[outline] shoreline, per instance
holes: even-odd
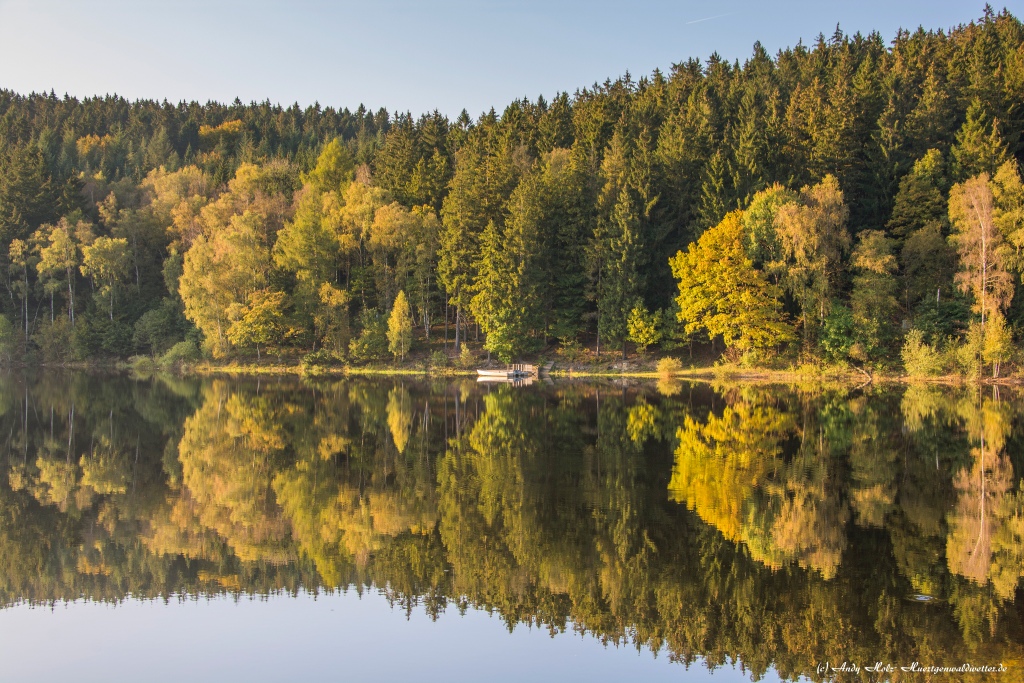
[[[1024,385],[1024,376],[1015,374],[996,378],[985,376],[973,378],[964,375],[912,376],[890,372],[872,374],[857,369],[807,365],[796,368],[779,369],[720,365],[684,368],[667,375],[652,368],[620,369],[596,368],[564,368],[556,366],[546,376],[556,380],[605,380],[626,379],[677,382],[684,381],[707,383],[724,382],[796,385],[814,383],[826,386],[839,386],[858,388],[870,385],[1007,386],[1014,387]],[[141,376],[171,374],[183,377],[264,377],[331,378],[354,377],[416,377],[424,379],[477,377],[476,369],[445,367],[350,366],[346,365],[304,367],[300,362],[239,362],[217,363],[211,362],[187,363],[171,368],[148,362],[141,365],[126,361],[76,361],[57,364],[6,363],[7,368],[94,372],[134,373]]]
[[[873,384],[884,385],[997,386],[1024,386],[1024,377],[1013,375],[995,378],[985,376],[974,378],[961,375],[918,377],[895,373],[880,373],[872,375],[853,369],[835,369],[806,366],[800,369],[747,368],[729,365],[694,367],[680,370],[669,375],[646,369],[625,370],[560,368],[556,365],[546,376],[558,380],[589,379],[629,379],[663,381],[734,382],[757,384],[804,384],[812,382],[827,385],[839,385],[856,388]],[[340,366],[318,367],[311,372],[299,363],[225,363],[201,363],[183,366],[175,372],[180,375],[205,377],[228,376],[236,377],[291,376],[303,378],[358,377],[419,377],[424,379],[477,377],[476,369],[451,368],[368,366]],[[133,365],[121,363],[115,366],[101,366],[131,371]],[[73,368],[69,365],[63,367],[73,369],[91,369],[98,366],[86,364]],[[157,367],[156,372],[168,372]]]

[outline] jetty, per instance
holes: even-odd
[[[483,368],[477,369],[478,379],[479,382],[506,382],[525,383],[525,380],[532,380],[538,376],[538,369],[536,365],[522,364],[511,364],[502,369],[497,369]]]

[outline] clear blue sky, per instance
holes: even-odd
[[[253,100],[355,108],[359,105],[420,113],[436,109],[453,117],[465,106],[473,117],[493,106],[500,110],[514,98],[569,91],[629,72],[638,77],[694,56],[705,60],[714,51],[727,58],[745,59],[757,39],[772,53],[801,39],[810,43],[820,32],[830,36],[837,23],[847,32],[879,30],[888,42],[899,27],[945,28],[980,17],[985,3],[961,0],[861,0],[857,2],[722,0],[635,1],[577,0],[362,0],[355,2],[247,0],[0,0],[0,86],[20,92],[53,90],[78,96],[117,93],[127,97],[177,100]],[[1013,0],[1004,5],[1021,17],[1024,0]]]

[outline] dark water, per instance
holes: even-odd
[[[841,680],[962,680],[964,674],[901,673],[903,666],[1005,665],[995,680],[1020,680],[1024,655],[1020,584],[1024,568],[1024,403],[1016,392],[941,388],[813,390],[743,386],[559,384],[514,388],[468,382],[129,379],[72,374],[0,377],[0,604],[0,663],[3,680],[722,680],[830,678],[823,665],[858,665],[862,672],[830,674]],[[889,676],[862,670],[878,662],[896,668]]]

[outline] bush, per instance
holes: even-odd
[[[660,377],[664,379],[669,379],[683,370],[682,364],[677,358],[671,357],[667,357],[660,359],[657,365],[657,371]]]
[[[317,375],[325,369],[338,364],[339,360],[334,353],[326,349],[322,348],[318,350],[305,355],[301,360],[300,365],[303,373],[309,375]]]
[[[158,364],[149,356],[134,356],[129,358],[129,362],[135,374],[142,377],[147,377],[152,375],[158,371]]]
[[[157,308],[145,312],[136,322],[133,328],[133,343],[140,352],[148,350],[155,358],[165,352],[178,340],[182,339],[188,331],[189,325],[177,305],[171,299],[165,298]]]
[[[62,363],[72,360],[74,356],[74,329],[66,316],[62,316],[55,319],[52,323],[48,322],[43,322],[32,338],[39,348],[44,363]]]
[[[938,375],[942,373],[944,363],[942,355],[935,347],[925,342],[924,333],[917,329],[912,329],[908,333],[901,351],[901,356],[907,375],[922,377]]]
[[[575,362],[579,360],[585,355],[586,351],[579,341],[575,339],[563,340],[558,350],[558,354],[570,362]]]
[[[0,362],[10,362],[17,340],[18,336],[10,320],[4,315],[0,314]]]
[[[472,369],[477,363],[477,357],[470,349],[468,345],[463,345],[459,357],[459,365],[465,369]]]
[[[445,368],[449,362],[448,354],[442,350],[436,350],[429,356],[429,366],[435,368]]]
[[[190,341],[181,341],[172,346],[167,352],[162,355],[158,361],[160,367],[166,369],[179,369],[180,367],[189,363],[197,362],[201,357],[200,351],[194,342]]]
[[[963,374],[972,379],[976,379],[981,376],[983,368],[984,333],[980,323],[972,323],[968,329],[963,341],[952,348],[953,353],[957,367]]]

